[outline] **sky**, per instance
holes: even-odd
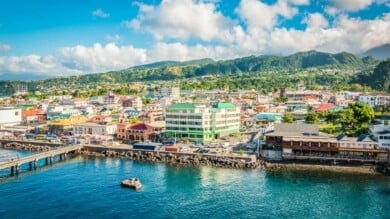
[[[269,54],[286,55],[301,51],[315,50],[334,53],[345,51],[356,54],[360,54],[367,50],[390,42],[390,0],[147,0],[143,1],[121,0],[110,1],[106,0],[2,0],[0,10],[0,74],[20,74],[27,73],[56,76],[102,72],[124,69],[132,66],[166,60],[180,61],[207,58],[218,60],[225,60],[244,56]]]

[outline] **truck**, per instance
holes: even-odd
[[[136,150],[159,150],[161,148],[161,144],[159,143],[137,143],[133,144],[133,149]]]

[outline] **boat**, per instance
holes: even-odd
[[[121,186],[124,187],[131,188],[137,190],[141,189],[142,187],[142,185],[139,179],[137,178],[128,178],[130,179],[126,179],[121,182]]]

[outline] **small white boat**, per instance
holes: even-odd
[[[126,179],[121,182],[121,186],[124,187],[131,188],[137,190],[141,189],[142,187],[142,185],[139,179],[137,178],[128,178],[130,179]]]

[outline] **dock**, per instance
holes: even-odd
[[[54,156],[59,156],[60,160],[66,158],[67,154],[72,153],[78,151],[82,148],[82,145],[73,145],[71,146],[66,146],[55,149],[48,151],[39,153],[24,157],[21,157],[16,159],[12,159],[9,161],[0,163],[0,170],[10,168],[11,174],[11,175],[18,174],[20,169],[20,166],[24,164],[29,164],[30,169],[35,169],[39,160],[44,159],[46,160],[46,164],[52,164]]]

